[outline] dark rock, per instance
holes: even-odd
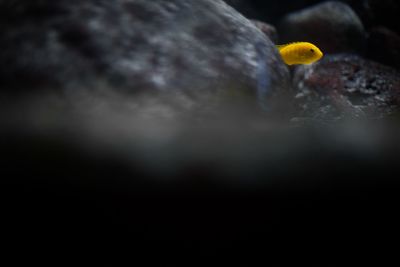
[[[274,23],[278,22],[283,16],[289,12],[293,12],[300,9],[308,7],[309,6],[323,1],[319,0],[280,0],[278,4],[276,1],[270,0],[225,0],[228,4],[232,6],[247,17],[250,18],[259,20]]]
[[[222,1],[206,0],[195,1],[183,0],[161,1],[128,0],[105,1],[53,0],[31,1],[0,1],[1,18],[0,61],[7,67],[0,70],[1,91],[30,90],[37,88],[68,88],[74,90],[84,87],[97,88],[101,86],[123,89],[125,92],[183,90],[191,91],[224,89],[243,90],[252,94],[256,92],[258,96],[282,86],[288,79],[288,74],[273,44],[250,22]]]
[[[400,35],[393,31],[384,27],[375,27],[370,30],[368,40],[368,45],[367,56],[372,59],[379,62],[396,68],[400,68]]]
[[[249,18],[264,21],[275,24],[286,14],[300,10],[316,4],[326,2],[326,0],[281,0],[278,2],[270,0],[224,0],[230,5]],[[400,25],[398,22],[398,15],[400,12],[400,2],[396,0],[342,0],[340,1],[349,4],[360,17],[366,28],[369,28],[377,26],[384,26],[399,33],[400,33]]]
[[[276,44],[279,40],[276,28],[272,25],[261,21],[253,20],[252,19],[253,24],[259,29],[267,36],[268,36],[270,40]]]
[[[283,18],[278,28],[278,30],[283,42],[306,41],[314,43],[321,48],[324,53],[330,53],[349,52],[362,53],[365,47],[366,37],[362,23],[357,15],[347,4],[335,1],[329,1],[303,10],[292,13]]]
[[[400,13],[400,2],[396,0],[366,0],[362,1],[356,0],[349,0],[345,1],[348,2],[360,16],[366,28],[370,28],[378,26],[383,26],[390,29],[400,33],[400,24],[398,21],[398,17]]]
[[[325,120],[334,120],[346,117],[379,118],[391,114],[399,109],[400,99],[400,73],[393,69],[377,63],[363,59],[357,56],[339,54],[326,57],[317,63],[309,66],[302,66],[296,69],[294,77],[294,82],[297,86],[298,93],[297,98],[304,113],[304,117],[310,117]]]

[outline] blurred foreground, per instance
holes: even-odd
[[[290,123],[251,109],[245,105],[221,106],[212,110],[201,105],[195,109],[188,98],[173,97],[174,104],[165,98],[119,98],[115,95],[90,97],[79,94],[80,101],[61,101],[56,97],[13,103],[1,120],[1,159],[3,210],[3,222],[6,226],[5,239],[10,244],[30,250],[37,246],[37,240],[60,246],[107,248],[111,244],[127,242],[152,258],[153,254],[162,255],[163,259],[152,259],[160,263],[184,253],[194,264],[202,249],[223,258],[222,263],[233,261],[244,264],[260,262],[270,263],[285,251],[297,258],[285,258],[283,262],[312,261],[318,264],[341,263],[341,257],[333,256],[333,250],[339,246],[343,253],[355,253],[353,246],[363,250],[375,250],[387,236],[396,237],[398,233],[397,207],[399,183],[399,126],[397,117],[373,121],[349,119],[327,125],[320,122],[294,119]],[[258,258],[265,253],[275,255],[269,259]]]

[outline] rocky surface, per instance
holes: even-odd
[[[303,66],[296,69],[294,76],[294,83],[298,90],[297,99],[307,117],[324,120],[334,120],[346,118],[377,118],[384,117],[398,110],[400,102],[400,73],[393,69],[383,65],[352,55],[340,54],[338,55],[326,56],[323,60],[310,66]]]
[[[279,33],[283,42],[307,41],[314,43],[321,48],[324,53],[331,53],[350,52],[360,54],[364,52],[366,41],[366,34],[362,22],[354,11],[347,4],[336,1],[330,1],[288,14],[282,20],[279,26]]]
[[[19,90],[32,92],[36,88],[67,88],[73,91],[89,88],[96,89],[100,87],[117,88],[127,93],[140,91],[155,92],[176,91],[183,90],[194,92],[204,90],[216,92],[220,89],[242,90],[259,97],[279,88],[288,81],[288,73],[271,41],[262,34],[253,24],[231,8],[222,1],[205,0],[195,1],[185,0],[167,1],[157,0],[77,1],[64,0],[58,1],[0,1],[1,31],[0,43],[2,47],[0,54],[0,62],[8,67],[0,70],[1,91],[15,92]]]

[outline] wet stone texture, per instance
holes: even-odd
[[[298,90],[296,98],[305,117],[319,119],[325,121],[341,119],[345,117],[360,118],[378,118],[383,117],[397,111],[400,103],[400,73],[392,68],[370,61],[360,58],[362,57],[341,54],[326,57],[319,62],[310,66],[303,66],[296,68],[294,76],[294,83]]]

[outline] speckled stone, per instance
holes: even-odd
[[[1,19],[8,22],[0,24],[1,42],[0,61],[8,67],[0,69],[0,81],[3,90],[13,91],[47,87],[76,89],[82,87],[97,88],[99,84],[129,92],[147,91],[152,92],[175,90],[193,91],[226,89],[243,90],[259,97],[281,87],[288,79],[289,75],[272,42],[248,20],[222,1],[206,0],[178,0],[164,1],[130,0],[100,1],[60,0],[28,1],[17,0],[10,2],[0,2]]]
[[[302,66],[297,68],[294,75],[294,83],[297,88],[297,99],[306,117],[311,117],[324,120],[334,120],[346,117],[379,118],[389,115],[399,110],[400,100],[400,73],[394,69],[356,56],[341,54],[331,56],[327,56],[319,62],[309,66]]]

